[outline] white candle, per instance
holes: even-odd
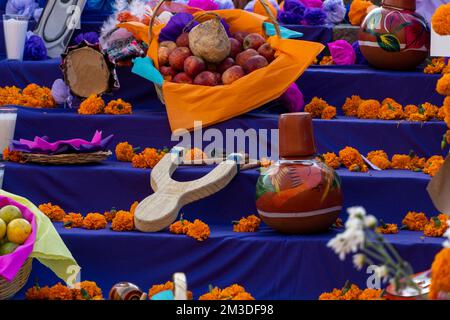
[[[28,26],[28,18],[23,16],[6,15],[6,13],[3,17],[3,21],[4,35],[7,54],[7,59],[22,60],[23,58],[24,46],[25,44]]]
[[[3,185],[4,169],[4,165],[0,164],[0,188],[1,190]]]
[[[3,151],[7,147],[8,147],[12,140],[14,135],[15,128],[17,116],[17,108],[0,108],[0,151]]]

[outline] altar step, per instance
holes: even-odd
[[[174,272],[186,272],[189,290],[193,291],[195,299],[209,290],[209,285],[225,287],[235,283],[241,284],[257,299],[317,299],[321,293],[343,285],[348,280],[364,288],[371,273],[366,273],[365,269],[358,271],[353,267],[350,257],[343,263],[326,244],[339,230],[332,230],[327,233],[312,235],[283,235],[264,227],[257,233],[233,233],[231,225],[219,226],[210,224],[211,234],[207,241],[199,242],[186,236],[171,234],[167,231],[145,234],[138,232],[114,232],[108,229],[102,230],[64,229],[60,223],[56,223],[57,230],[81,267],[81,279],[95,281],[103,290],[105,296],[116,282],[127,281],[137,284],[146,292],[154,284],[164,283],[169,280]],[[442,247],[443,238],[422,238],[420,232],[401,231],[396,235],[387,235],[386,239],[393,244],[405,260],[410,261],[415,273],[429,269],[435,255]],[[58,280],[53,273],[34,260],[32,272],[26,288],[33,286],[37,279],[41,286],[55,284]],[[25,288],[17,295],[16,300],[24,297]],[[203,211],[204,218],[212,213]]]

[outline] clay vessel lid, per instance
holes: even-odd
[[[293,159],[315,155],[316,151],[314,139],[311,115],[309,113],[301,112],[299,113],[293,113],[281,114],[279,118],[279,154],[281,159]]]
[[[416,9],[416,0],[383,0],[382,5],[383,6],[387,6],[399,9],[403,9],[411,11],[415,11]]]

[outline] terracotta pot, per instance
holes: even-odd
[[[311,117],[309,113],[293,113],[280,115],[279,128],[280,160],[270,167],[262,171],[257,183],[256,192],[256,206],[261,219],[272,228],[283,233],[313,233],[327,230],[336,220],[342,208],[342,196],[340,179],[333,169],[316,159]]]
[[[139,287],[132,283],[126,282],[122,282],[115,284],[111,289],[109,295],[109,299],[112,300],[140,300],[141,297],[143,293],[139,288]]]
[[[382,6],[373,10],[367,15],[362,24],[359,33],[359,43],[362,53],[370,64],[380,69],[401,70],[408,70],[413,69],[419,65],[428,57],[430,45],[430,31],[426,20],[420,15],[415,12],[416,4],[415,0],[384,0]]]

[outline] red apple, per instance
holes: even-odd
[[[233,58],[229,57],[224,60],[218,65],[217,70],[218,72],[222,73],[229,68],[234,65],[235,65],[235,62]]]
[[[194,82],[194,84],[208,86],[214,86],[218,84],[217,78],[215,74],[213,72],[207,71],[203,71],[195,77]]]
[[[243,48],[246,49],[252,48],[253,49],[257,50],[261,45],[265,43],[265,41],[264,37],[259,34],[255,33],[250,33],[252,34],[247,35],[244,40],[243,43]]]
[[[218,72],[213,72],[214,76],[215,74],[217,84],[215,85],[218,85],[222,84],[222,74]]]
[[[235,58],[242,50],[242,43],[238,40],[234,38],[229,38],[231,46],[230,55],[230,57]]]
[[[265,43],[258,48],[258,53],[262,56],[266,58],[266,59],[269,63],[274,60],[275,50],[267,43]]]
[[[203,59],[199,57],[195,56],[191,56],[187,58],[186,58],[184,62],[184,69],[185,73],[194,78],[198,74],[206,69],[206,65]]]
[[[160,68],[160,72],[165,80],[170,81],[175,77],[176,73],[176,72],[172,67],[168,66],[161,66]]]
[[[223,84],[230,84],[237,80],[245,75],[245,73],[242,67],[238,66],[233,66],[228,69],[222,74],[222,80]]]
[[[169,63],[171,67],[175,70],[180,70],[180,71],[184,69],[184,62],[186,58],[192,55],[190,49],[186,47],[179,47],[177,48],[176,48],[170,53],[169,58]]]
[[[172,50],[167,47],[159,47],[158,52],[158,58],[159,66],[161,66],[168,65],[169,61],[169,56],[172,51]]]
[[[268,65],[268,61],[263,56],[257,55],[256,56],[250,57],[245,63],[243,67],[246,73],[250,73],[256,70],[266,66]]]
[[[181,33],[176,40],[176,45],[179,47],[189,47],[189,33],[185,32],[183,33]]]
[[[171,50],[175,49],[177,46],[175,42],[171,41],[163,41],[161,42],[160,42],[159,46],[162,47],[166,47],[170,49]]]
[[[242,43],[243,43],[245,38],[249,33],[245,32],[235,32],[237,33],[233,33],[235,34],[233,35],[235,39]]]
[[[193,82],[192,78],[190,76],[183,72],[176,74],[174,78],[173,77],[173,82],[178,83],[192,84]]]
[[[240,53],[236,56],[236,63],[242,67],[245,63],[250,57],[258,55],[258,53],[256,50],[252,49],[248,49]]]

